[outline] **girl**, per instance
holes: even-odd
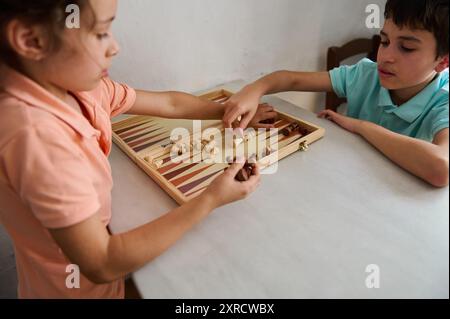
[[[234,164],[222,175],[218,177],[202,195],[152,222],[120,235],[109,235],[107,228],[111,215],[111,197],[112,179],[107,157],[111,148],[111,127],[110,118],[122,113],[150,115],[171,118],[210,119],[223,117],[224,106],[178,92],[158,93],[134,90],[127,86],[112,81],[107,76],[111,61],[120,50],[110,31],[116,10],[117,0],[0,0],[0,208],[0,219],[14,242],[19,282],[18,295],[23,298],[124,298],[124,276],[160,255],[187,231],[204,218],[215,208],[246,197],[258,186],[260,179],[257,167],[249,181],[240,183],[235,180],[235,175],[244,164]],[[81,10],[81,28],[65,28],[65,10],[69,4],[76,4]],[[81,272],[79,289],[70,289],[66,284],[66,267],[71,264],[78,265]],[[274,115],[272,110],[265,106],[254,119],[256,123]]]

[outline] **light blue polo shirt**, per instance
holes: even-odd
[[[334,91],[338,96],[347,98],[348,104],[347,116],[373,122],[394,132],[432,142],[436,133],[449,126],[449,82],[448,69],[442,72],[426,87],[414,97],[399,107],[395,105],[391,99],[389,91],[380,85],[379,77],[376,63],[366,58],[351,66],[342,66],[334,69],[329,72]]]

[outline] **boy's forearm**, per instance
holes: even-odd
[[[385,128],[370,122],[365,121],[361,121],[355,132],[363,137],[386,156],[395,163],[411,173],[423,179],[427,182],[437,187],[445,186],[448,182],[442,182],[442,176],[448,174],[448,154],[445,154],[441,147],[431,143],[399,134],[393,132]]]
[[[294,79],[290,71],[277,71],[263,77],[256,81],[246,87],[247,89],[252,91],[260,97],[261,97],[267,94],[273,94],[285,91],[289,91],[292,87]]]
[[[164,252],[186,233],[190,229],[210,214],[215,207],[215,203],[206,195],[200,195],[200,196],[149,223],[126,233],[110,237],[108,248],[108,257],[103,276],[104,282],[110,282],[138,269]]]
[[[250,90],[261,97],[267,94],[273,94],[281,92],[290,91],[326,92],[332,91],[331,79],[330,78],[328,72],[303,72],[281,71],[276,71],[256,81],[245,88],[246,90]]]

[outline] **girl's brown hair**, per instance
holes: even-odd
[[[67,14],[66,9],[68,5],[73,4],[78,5],[81,11],[90,0],[0,0],[0,57],[1,61],[13,68],[20,68],[18,59],[15,53],[10,47],[5,34],[8,23],[14,19],[19,19],[32,25],[35,24],[43,25],[47,30],[50,37],[50,46],[49,50],[58,50],[60,43],[59,35],[64,27]]]

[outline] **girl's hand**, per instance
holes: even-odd
[[[225,104],[225,111],[223,119],[224,127],[231,128],[234,122],[238,120],[239,117],[241,117],[239,124],[239,128],[244,129],[248,126],[250,122],[254,117],[257,111],[258,106],[260,101],[260,95],[249,87],[246,87],[231,97]]]
[[[258,187],[260,183],[260,175],[258,165],[256,165],[251,176],[248,181],[242,182],[237,181],[235,178],[240,169],[242,169],[245,163],[245,160],[241,161],[241,160],[236,163],[232,164],[223,174],[218,176],[201,195],[211,200],[214,208],[222,206],[232,202],[244,199]]]
[[[318,115],[319,118],[325,118],[329,120],[334,122],[343,128],[353,133],[358,133],[358,130],[362,122],[361,120],[351,118],[337,113],[331,110],[322,110]]]
[[[262,128],[269,129],[274,127],[274,125],[272,124],[268,124],[260,123],[261,121],[274,119],[275,120],[277,116],[277,112],[275,112],[274,108],[268,104],[266,103],[259,105],[259,106],[255,115],[251,121],[250,120],[249,126],[255,128]]]

